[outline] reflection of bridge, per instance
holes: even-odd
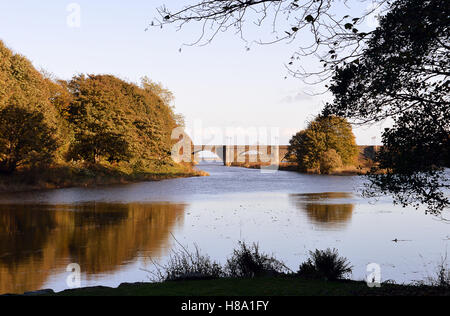
[[[230,166],[234,163],[263,163],[278,164],[283,160],[288,152],[288,145],[279,145],[275,146],[267,145],[192,145],[192,155],[196,155],[201,152],[211,152],[215,154],[223,161],[224,165]]]

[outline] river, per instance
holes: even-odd
[[[335,248],[350,261],[354,268],[352,278],[359,280],[365,279],[367,264],[374,263],[381,265],[382,279],[405,283],[424,279],[435,274],[437,265],[448,249],[450,237],[449,223],[418,210],[393,205],[391,199],[367,200],[359,196],[364,180],[359,177],[319,176],[282,171],[264,174],[258,170],[239,168],[228,168],[217,163],[199,165],[201,169],[210,173],[210,177],[190,178],[93,188],[75,188],[0,195],[0,293],[20,293],[49,287],[57,291],[68,288],[66,267],[73,262],[81,266],[81,286],[117,286],[121,283],[148,281],[155,262],[163,262],[178,242],[191,248],[195,244],[212,258],[224,263],[239,241],[258,242],[261,249],[276,256],[294,270],[308,257],[308,251],[316,249]]]

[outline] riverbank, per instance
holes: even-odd
[[[340,176],[352,176],[363,175],[367,174],[370,170],[370,168],[366,167],[346,166],[348,167],[339,168],[330,173],[329,175]],[[300,171],[297,163],[284,163],[279,164],[278,170],[296,172],[306,174],[319,174],[317,171],[313,170],[304,171]],[[232,163],[230,167],[237,167],[253,169],[260,169],[264,166],[269,166],[269,164],[259,163]]]
[[[196,169],[191,164],[176,164],[172,166],[167,166],[153,170],[135,170],[122,166],[110,166],[99,164],[79,164],[75,165],[67,164],[62,165],[54,165],[47,168],[43,168],[16,172],[11,175],[4,175],[0,176],[0,192],[4,193],[29,191],[77,187],[91,187],[109,185],[134,183],[148,181],[157,181],[175,178],[193,177],[208,176],[209,174],[203,171]]]
[[[426,286],[384,284],[379,288],[369,288],[365,282],[344,280],[345,281],[328,282],[320,280],[310,280],[286,276],[284,277],[267,277],[248,279],[224,279],[196,281],[176,281],[160,283],[148,283],[122,284],[118,288],[98,287],[68,290],[59,293],[43,292],[37,295],[64,296],[315,296],[450,296],[450,289]]]

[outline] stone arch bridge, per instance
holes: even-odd
[[[288,152],[288,145],[192,145],[192,154],[194,157],[194,161],[196,155],[201,152],[208,151],[215,154],[223,161],[224,165],[229,166],[233,164],[246,163],[244,164],[255,163],[280,164],[284,159]]]

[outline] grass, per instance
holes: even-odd
[[[411,286],[386,284],[379,288],[368,288],[365,282],[351,281],[337,281],[329,282],[321,280],[311,280],[290,276],[281,276],[277,277],[265,277],[241,279],[230,279],[232,278],[209,280],[173,281],[161,283],[149,283],[123,284],[116,289],[104,287],[87,288],[63,291],[52,295],[61,296],[437,296],[450,296],[450,289],[445,289],[426,286]]]
[[[87,187],[117,184],[122,184],[146,181],[155,181],[174,178],[186,177],[205,176],[209,174],[196,169],[191,164],[175,164],[171,166],[165,166],[152,170],[135,170],[125,165],[118,165],[114,166],[103,164],[88,164],[67,163],[63,164],[56,164],[46,168],[27,170],[20,170],[11,175],[0,175],[0,192],[15,192],[37,190],[76,187]]]

